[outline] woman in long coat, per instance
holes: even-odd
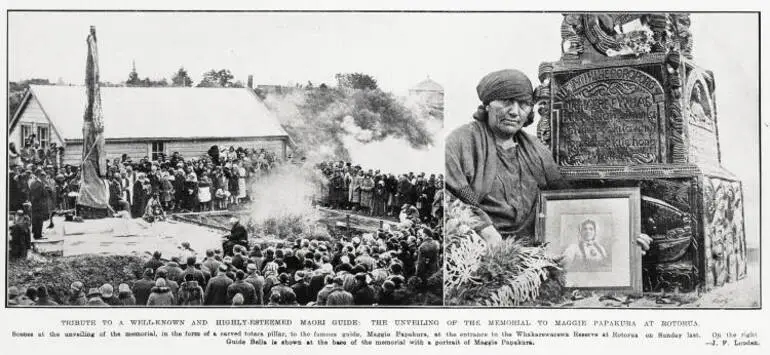
[[[356,176],[354,176],[350,185],[349,192],[349,200],[351,205],[354,210],[357,208],[361,201],[360,196],[360,188],[362,183],[363,177],[363,172],[359,172]]]
[[[385,180],[379,180],[376,185],[373,191],[373,205],[371,213],[374,216],[383,216],[386,212],[386,207],[388,200],[388,192],[385,185]]]
[[[362,208],[368,209],[370,215],[373,209],[373,190],[375,186],[374,180],[372,179],[371,175],[367,174],[362,178],[360,189],[361,189],[360,200],[360,204]]]
[[[134,184],[133,191],[132,218],[138,218],[142,217],[145,211],[146,205],[148,198],[149,182],[143,172],[138,175],[137,181]]]
[[[172,183],[174,178],[164,171],[162,175],[161,180],[160,199],[163,206],[164,210],[170,211],[173,206],[172,204],[174,189]]]
[[[198,206],[198,185],[197,176],[193,172],[189,172],[186,177],[184,186],[185,190],[185,202],[186,208],[190,211],[194,211]]]
[[[237,197],[239,200],[247,197],[246,178],[247,172],[242,162],[241,162],[236,165],[234,165],[234,169],[237,169],[238,173],[238,193]]]

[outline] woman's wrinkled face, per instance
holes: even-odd
[[[489,103],[486,107],[488,114],[488,123],[490,127],[496,133],[503,136],[512,136],[521,130],[526,122],[529,115],[532,111],[532,102],[520,101],[513,99],[495,100]]]

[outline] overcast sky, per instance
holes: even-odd
[[[504,68],[520,68],[535,81],[539,62],[559,60],[560,52],[560,14],[458,14],[266,13],[9,13],[9,77],[11,81],[39,77],[79,84],[83,83],[88,27],[95,24],[97,30],[102,80],[116,82],[125,81],[135,59],[139,77],[168,78],[182,65],[197,83],[204,70],[229,68],[238,80],[244,81],[252,73],[256,84],[317,83],[333,83],[334,74],[340,72],[363,72],[373,75],[384,89],[400,94],[429,75],[444,86],[446,93],[445,132],[469,120],[478,103],[474,85],[488,72]],[[743,179],[747,206],[747,227],[756,234],[756,229],[748,224],[758,220],[758,67],[758,18],[752,14],[696,14],[691,17],[696,64],[714,71],[723,165]],[[436,159],[443,158],[437,149]]]

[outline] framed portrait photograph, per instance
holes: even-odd
[[[635,242],[640,233],[640,188],[609,188],[607,189],[590,189],[546,191],[540,193],[538,221],[536,228],[537,238],[545,244],[550,254],[562,256],[565,278],[565,287],[569,289],[587,289],[619,294],[642,294],[642,275],[641,250]]]

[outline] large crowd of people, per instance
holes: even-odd
[[[141,306],[204,305],[375,305],[440,304],[442,295],[441,260],[442,256],[441,203],[443,176],[408,173],[398,176],[365,169],[345,162],[325,162],[315,166],[324,177],[316,201],[326,207],[395,220],[372,233],[340,233],[333,230],[334,240],[312,240],[299,238],[269,243],[250,241],[247,230],[236,220],[221,249],[206,251],[205,255],[176,255],[167,260],[158,252],[145,264],[142,279],[117,284],[87,285],[80,281],[73,281],[68,294],[56,294],[50,284],[20,290],[14,286],[8,289],[10,305]],[[158,154],[153,161],[148,156],[136,161],[125,155],[107,162],[107,179],[109,183],[109,203],[113,214],[141,218],[153,222],[175,212],[223,210],[250,202],[251,179],[257,179],[282,162],[269,152],[231,147],[223,151],[213,146],[206,155],[187,159],[176,152],[169,156]],[[26,258],[32,238],[41,239],[44,221],[52,228],[54,211],[77,214],[75,202],[79,188],[78,166],[61,165],[62,151],[38,149],[33,137],[25,145],[24,155],[10,147],[9,199],[11,211],[16,211],[11,230],[11,258]]]
[[[321,204],[334,208],[360,211],[371,216],[379,217],[388,216],[399,216],[404,210],[408,213],[418,216],[421,221],[428,224],[437,224],[441,219],[442,215],[441,210],[442,206],[444,181],[443,174],[430,174],[427,178],[425,173],[416,173],[412,172],[396,175],[392,173],[384,173],[379,170],[366,170],[359,165],[353,166],[351,162],[337,161],[320,162],[317,167],[323,174],[327,181],[321,193]]]
[[[228,209],[232,206],[242,204],[250,198],[249,189],[255,179],[270,172],[274,167],[282,162],[271,151],[231,147],[221,150],[214,145],[207,154],[197,157],[185,158],[178,151],[168,156],[160,152],[152,160],[148,155],[135,161],[125,154],[118,158],[106,161],[106,178],[109,190],[109,203],[111,215],[122,212],[134,218],[143,218],[149,221],[164,218],[168,212],[192,212]],[[79,166],[62,163],[63,151],[53,143],[47,150],[31,135],[26,139],[22,150],[18,151],[13,143],[9,143],[9,209],[19,222],[30,224],[33,239],[43,239],[43,223],[49,221],[48,228],[54,228],[53,215],[57,212],[69,211],[76,215],[76,202],[80,184]],[[24,256],[30,245],[17,237],[13,256]]]
[[[220,250],[207,250],[205,255],[174,256],[166,262],[158,251],[145,263],[142,278],[132,283],[87,285],[80,281],[73,281],[68,295],[52,295],[50,288],[44,285],[23,290],[13,287],[8,289],[10,305],[42,306],[57,305],[56,299],[68,306],[316,306],[354,306],[428,304],[440,304],[442,295],[441,260],[441,245],[431,229],[417,223],[402,223],[373,233],[357,234],[348,241],[342,238],[336,241],[297,239],[288,241],[248,245],[232,244],[232,255],[227,255]],[[243,228],[238,221],[234,221],[233,231]]]

